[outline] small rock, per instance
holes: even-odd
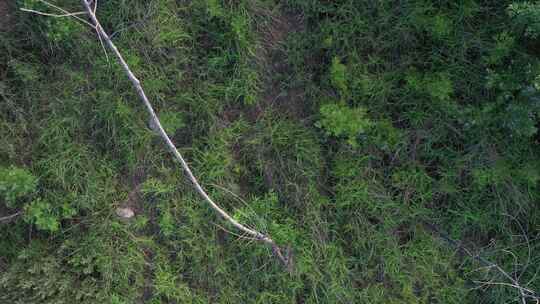
[[[135,214],[133,210],[131,208],[127,207],[120,207],[116,209],[116,215],[122,218],[126,218],[127,219],[132,218]]]

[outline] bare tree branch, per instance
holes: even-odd
[[[512,277],[508,272],[498,265],[490,261],[478,254],[473,253],[466,247],[459,242],[451,238],[445,233],[439,230],[435,225],[425,222],[424,225],[444,240],[473,259],[479,262],[484,268],[489,270],[494,269],[504,277],[511,283],[503,282],[496,282],[488,281],[490,282],[474,281],[477,283],[484,285],[495,285],[506,286],[514,288],[519,292],[521,303],[526,304],[528,299],[532,299],[539,303],[540,301],[540,294],[533,290],[525,287],[519,282],[517,278]]]
[[[53,17],[72,17],[78,20],[78,21],[82,22],[91,27],[95,27],[87,21],[79,17],[77,16],[81,14],[86,14],[83,12],[79,12],[73,13],[69,12],[62,8],[48,2],[44,0],[37,0],[40,2],[44,4],[61,12],[63,14],[54,14],[42,12],[30,9],[25,8],[21,8],[22,11],[28,12],[40,15],[48,16]]]
[[[40,15],[46,16],[59,18],[62,17],[72,17],[78,15],[87,14],[84,12],[79,12],[60,14],[56,14],[41,12],[36,10],[24,8],[22,8],[19,10],[26,12],[28,12]]]
[[[101,25],[91,5],[91,1],[86,0],[82,0],[83,5],[95,28],[98,34],[113,53],[119,62],[127,76],[132,83],[151,118],[151,120],[156,127],[156,131],[163,140],[173,155],[180,163],[196,190],[202,197],[223,219],[227,221],[239,230],[256,239],[271,246],[275,255],[286,265],[288,265],[288,258],[283,255],[280,248],[271,237],[242,225],[216,204],[203,188],[191,170],[185,159],[178,150],[164,129],[145,93],[138,78],[133,73],[116,46],[112,41]]]
[[[22,212],[18,212],[16,213],[8,216],[2,217],[0,217],[0,223],[7,222],[8,222],[22,214]]]

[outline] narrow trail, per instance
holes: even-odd
[[[12,23],[13,21],[13,14],[8,1],[0,1],[0,31],[7,31],[11,29],[13,25]]]
[[[300,16],[279,12],[274,12],[266,9],[254,8],[252,13],[262,17],[265,21],[258,24],[256,30],[259,35],[259,40],[256,49],[256,63],[262,76],[262,85],[263,89],[261,93],[257,104],[250,114],[251,119],[256,120],[268,110],[275,110],[291,118],[300,119],[304,117],[304,111],[303,106],[305,93],[303,88],[295,88],[289,85],[290,76],[292,73],[292,69],[288,64],[286,46],[287,40],[291,34],[303,30],[304,26],[304,22]]]
[[[277,116],[301,122],[306,117],[305,104],[305,88],[290,86],[294,73],[293,69],[289,64],[287,49],[287,43],[292,34],[303,31],[305,27],[303,17],[297,14],[287,13],[280,10],[253,5],[249,8],[250,15],[254,18],[253,29],[257,37],[252,60],[252,67],[257,70],[260,78],[260,89],[255,105],[249,106],[238,104],[232,106],[223,113],[223,124],[227,124],[241,116],[253,125],[266,118],[273,119]],[[242,177],[239,181],[239,193],[244,194],[250,193],[250,182]],[[233,153],[235,160],[242,163],[242,143],[238,143],[233,149]]]

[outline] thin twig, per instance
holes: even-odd
[[[214,183],[211,184],[211,185],[224,191],[232,196],[239,201],[251,211],[254,215],[257,221],[265,226],[264,224],[264,220],[256,214],[256,213],[247,202],[238,195],[233,192],[230,190],[224,187]],[[248,214],[240,210],[237,211],[244,216],[248,217]],[[265,227],[262,227],[263,232]]]
[[[18,212],[16,213],[8,216],[2,217],[0,217],[0,223],[3,222],[7,222],[11,220],[16,217],[17,217],[22,214],[22,212]]]
[[[243,235],[238,234],[231,231],[216,223],[213,223],[215,226],[230,234],[235,236],[241,239],[247,240],[251,242],[252,241],[258,241],[255,238],[246,236],[245,234]]]
[[[534,295],[534,291],[531,290],[523,287],[519,285],[509,283],[501,282],[493,282],[477,281],[473,281],[476,283],[484,285],[499,285],[512,287],[520,290],[529,294],[528,296],[533,298],[537,298]]]
[[[518,279],[522,278],[521,277],[525,272],[528,267],[529,267],[532,255],[532,249],[530,243],[529,238],[525,229],[519,220],[514,216],[510,214],[504,213],[503,215],[510,217],[517,224],[521,231],[522,235],[525,239],[525,240],[527,247],[527,260],[521,271],[521,272],[517,278]]]
[[[440,237],[459,250],[465,253],[473,259],[477,261],[488,269],[495,269],[507,279],[512,283],[500,282],[483,282],[477,281],[477,283],[481,283],[485,285],[499,285],[512,287],[518,290],[522,304],[526,302],[526,298],[530,298],[539,301],[540,299],[540,294],[539,294],[533,290],[523,287],[522,286],[517,279],[514,278],[498,265],[486,259],[478,254],[474,254],[467,248],[459,242],[451,238],[445,233],[440,231],[435,225],[425,222],[423,224],[432,231],[436,233]]]
[[[86,14],[86,12],[80,12],[61,14],[56,14],[41,12],[36,10],[24,8],[22,8],[19,10],[26,12],[28,12],[40,15],[58,18],[63,17],[73,17],[73,16]]]
[[[182,167],[188,176],[196,190],[209,205],[223,218],[239,230],[242,231],[258,240],[271,246],[275,254],[281,261],[287,265],[287,259],[282,255],[281,250],[272,238],[255,230],[248,228],[237,221],[215,203],[205,191],[191,170],[185,159],[178,150],[164,129],[145,93],[140,82],[133,73],[116,46],[102,27],[99,21],[93,11],[88,0],[81,0],[88,14],[98,33],[116,57],[124,70],[129,79],[132,83],[157,129],[159,135],[163,140],[175,158],[180,162]]]
[[[70,15],[72,15],[69,17],[72,17],[92,27],[94,26],[82,18],[81,18],[76,15],[74,15],[66,10],[53,4],[48,2],[44,0],[37,0],[40,2],[63,13],[63,14]]]
[[[235,198],[241,202],[245,205],[248,206],[247,202],[238,195],[232,191],[224,187],[214,183],[211,184],[211,185],[224,191],[228,193]]]
[[[24,8],[20,8],[21,11],[27,12],[39,15],[45,16],[58,18],[61,17],[71,17],[75,18],[80,21],[93,28],[94,28],[94,26],[86,21],[83,20],[78,17],[79,13],[71,13],[59,14],[55,14],[47,13],[31,9]]]

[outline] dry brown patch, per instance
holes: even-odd
[[[256,49],[256,62],[261,71],[264,89],[260,95],[260,99],[256,106],[248,114],[248,118],[253,121],[257,120],[269,109],[274,109],[278,112],[295,119],[302,119],[306,117],[304,98],[304,88],[284,87],[285,81],[276,76],[282,76],[290,75],[292,71],[291,67],[288,65],[285,44],[290,34],[296,32],[304,30],[304,21],[301,16],[293,14],[281,13],[258,7],[252,7],[253,14],[260,16],[261,21],[257,26],[257,31],[260,35],[259,43]]]
[[[0,0],[0,31],[7,31],[11,29],[13,25],[13,17],[12,10],[7,0]]]

